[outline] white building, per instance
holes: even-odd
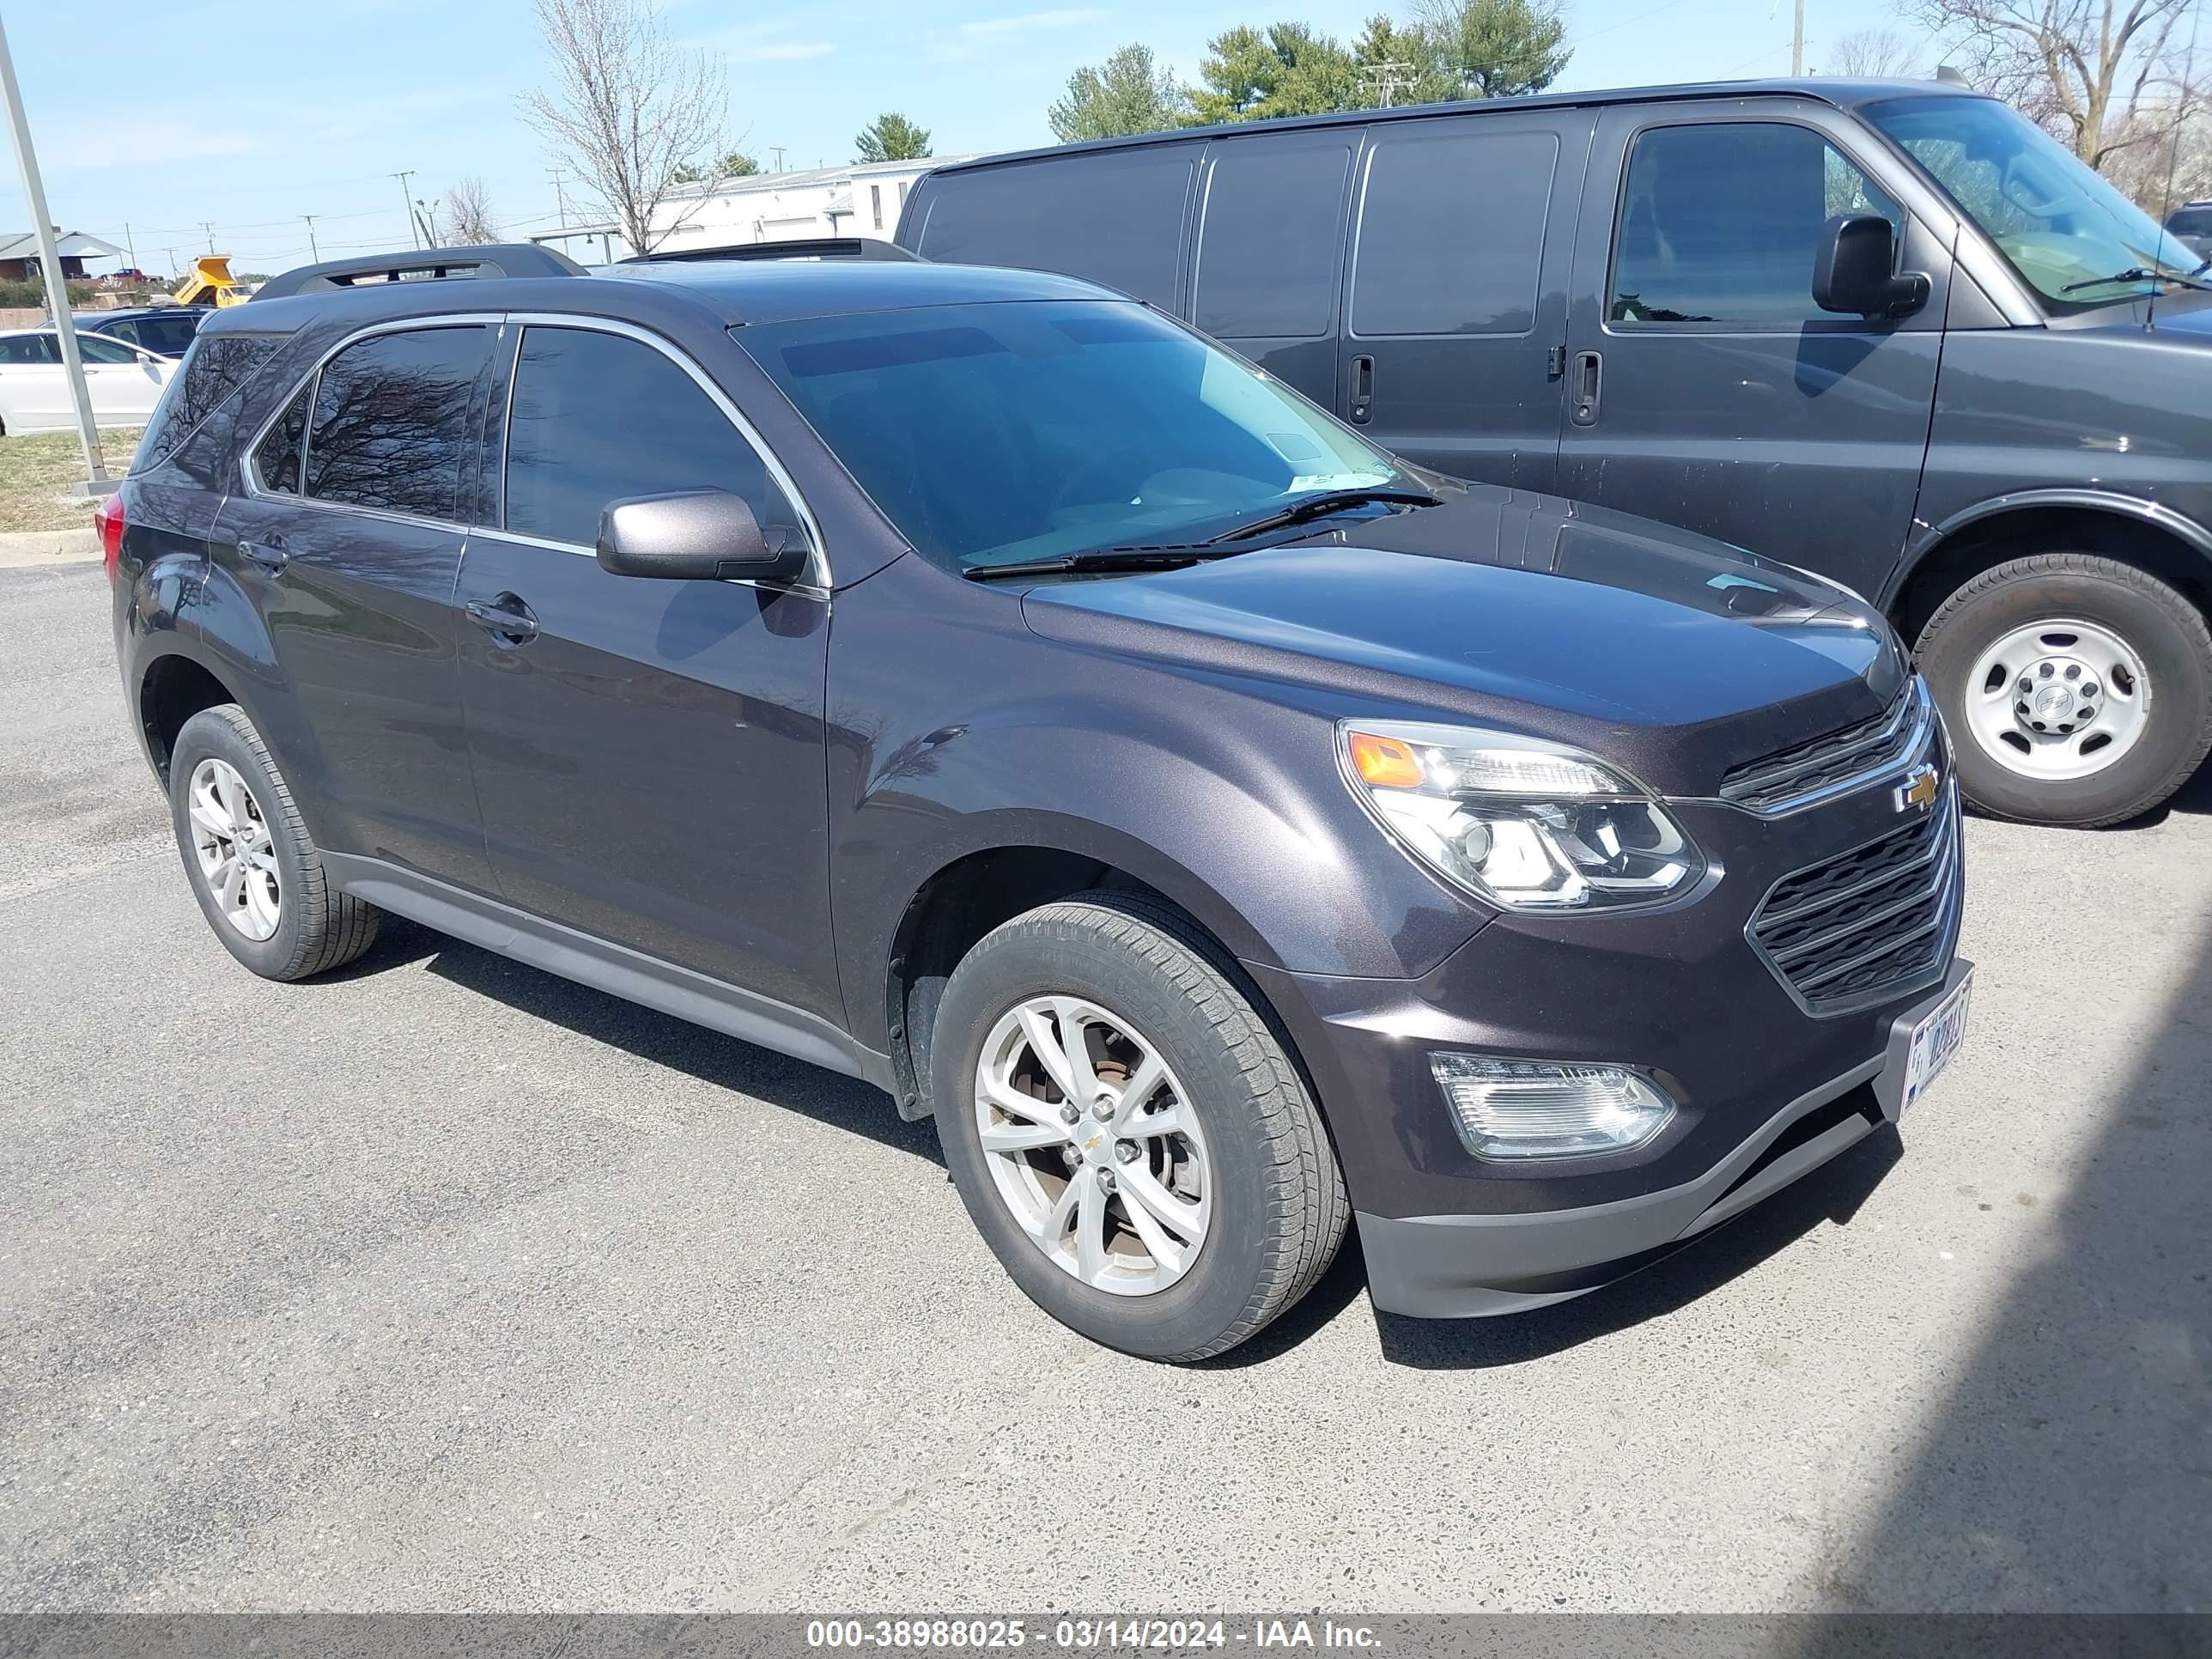
[[[912,184],[939,163],[969,159],[963,155],[824,167],[749,176],[707,185],[680,187],[659,205],[653,217],[656,229],[672,225],[658,252],[822,238],[892,239]],[[556,248],[583,263],[611,263],[634,252],[617,225],[595,223],[534,234],[532,241]]]

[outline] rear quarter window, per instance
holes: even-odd
[[[282,345],[285,337],[259,334],[228,333],[195,338],[182,362],[174,372],[143,434],[131,471],[135,475],[147,471],[166,460],[215,412],[244,388]]]
[[[1066,157],[941,175],[936,183],[917,251],[930,260],[1046,270],[1093,281],[1167,307],[1175,305],[1183,216],[1200,146],[1187,143]]]

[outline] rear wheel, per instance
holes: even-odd
[[[1348,1201],[1318,1114],[1294,1066],[1212,944],[1170,907],[1136,895],[1100,894],[1039,908],[1001,927],[975,946],[948,981],[932,1048],[935,1113],[950,1170],[975,1223],[1011,1277],[1043,1310],[1091,1339],[1147,1358],[1187,1362],[1221,1353],[1249,1338],[1305,1294],[1333,1260],[1348,1219]]]
[[[1917,654],[1948,720],[1962,790],[1977,807],[1995,817],[2056,825],[2093,828],[2121,821],[2154,808],[2190,778],[2212,745],[2212,635],[2192,602],[2169,585],[2132,566],[2086,553],[2050,553],[2010,562],[1973,578],[1940,606],[1920,636]]]
[[[216,936],[239,962],[263,977],[289,981],[325,972],[358,957],[374,941],[379,913],[364,902],[330,888],[315,848],[283,778],[251,721],[236,704],[223,704],[201,711],[185,722],[172,749],[169,767],[175,835],[195,895]]]

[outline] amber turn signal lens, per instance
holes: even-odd
[[[1362,780],[1370,786],[1397,788],[1418,788],[1425,782],[1425,772],[1419,757],[1410,744],[1398,738],[1355,732],[1349,736],[1349,751],[1353,765]]]

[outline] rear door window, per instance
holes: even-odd
[[[1042,270],[1088,279],[1165,307],[1175,305],[1183,215],[1200,146],[1188,143],[978,169],[945,175],[935,189],[918,250],[931,260]]]
[[[1199,328],[1226,339],[1317,337],[1329,331],[1334,309],[1352,142],[1339,132],[1307,136],[1261,137],[1216,143],[1210,152],[1196,272],[1194,319]]]
[[[1825,222],[1837,213],[1872,214],[1890,218],[1902,246],[1905,218],[1901,208],[1819,134],[1806,127],[1771,122],[1673,125],[1647,130],[1636,139],[1622,192],[1608,316],[1613,322],[1713,323],[1784,326],[1836,319],[1814,304],[1809,286]]]
[[[661,351],[639,340],[597,330],[532,325],[523,334],[508,421],[505,477],[505,526],[509,532],[583,547],[595,544],[601,515],[610,501],[669,491],[719,488],[744,498],[762,526],[799,530],[799,519],[759,453],[689,373]]]
[[[472,448],[471,411],[476,385],[488,362],[491,331],[474,325],[409,330],[374,335],[339,351],[322,369],[310,422],[305,471],[305,495],[319,501],[439,520],[454,520],[460,482]]]
[[[58,344],[52,335],[28,334],[0,338],[0,365],[32,366],[55,364],[59,362]]]
[[[1483,118],[1397,125],[1377,128],[1366,162],[1358,232],[1351,317],[1352,331],[1364,337],[1520,335],[1533,329],[1559,141],[1551,132],[1486,129]]]

